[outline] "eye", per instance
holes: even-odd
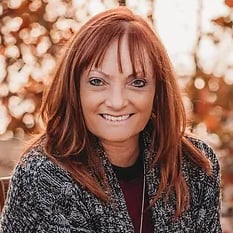
[[[103,80],[99,78],[94,77],[89,79],[89,83],[94,86],[100,86],[104,85],[104,81]]]
[[[145,86],[146,84],[146,80],[144,79],[136,79],[131,82],[132,86],[140,88]]]

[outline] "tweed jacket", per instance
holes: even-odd
[[[73,232],[92,233],[134,233],[134,228],[128,213],[124,197],[118,181],[110,163],[106,156],[102,155],[102,161],[112,190],[112,194],[115,201],[115,205],[107,204],[97,198],[83,187],[75,182],[67,172],[49,159],[40,147],[34,147],[26,154],[21,162],[17,166],[12,177],[7,199],[3,211],[1,219],[1,227],[2,233],[34,233],[38,232],[45,233],[69,233]],[[219,217],[219,165],[216,156],[211,148],[202,141],[192,138],[191,140],[211,161],[213,168],[213,176],[208,176],[205,172],[195,165],[184,154],[183,161],[183,174],[189,186],[191,195],[190,208],[182,214],[177,221],[173,217],[175,209],[175,197],[171,195],[169,202],[164,203],[160,198],[152,208],[152,218],[154,233],[217,233],[222,232]],[[149,150],[145,147],[144,154],[147,171],[146,174],[146,181],[149,199],[151,200],[155,194],[157,190],[159,182],[159,165],[149,170],[148,165],[151,156]]]

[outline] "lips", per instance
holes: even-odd
[[[124,115],[115,116],[107,114],[101,114],[102,117],[107,120],[112,121],[116,121],[114,122],[119,121],[117,122],[123,121],[128,119],[132,114],[128,114]]]

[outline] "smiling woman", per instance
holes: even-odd
[[[90,19],[74,36],[66,50],[52,82],[45,94],[41,113],[45,124],[45,131],[23,155],[13,174],[7,199],[3,211],[1,225],[3,232],[96,232],[100,233],[109,232],[119,233],[184,232],[202,233],[207,232],[222,232],[219,220],[219,165],[215,154],[211,148],[202,141],[185,133],[186,121],[183,106],[172,67],[166,52],[157,35],[143,19],[124,7],[119,7],[99,14]]]
[[[99,138],[105,149],[108,151],[108,144],[112,145],[121,143],[122,156],[118,156],[119,150],[114,157],[108,152],[110,160],[113,164],[129,166],[135,162],[139,152],[138,141],[139,134],[145,127],[151,115],[155,93],[155,78],[153,78],[152,72],[142,72],[143,68],[139,64],[135,67],[135,71],[133,70],[129,48],[129,38],[122,32],[122,39],[114,41],[107,50],[99,67],[94,67],[90,68],[81,76],[80,87],[80,92],[81,104],[86,125],[90,132]],[[128,145],[132,150],[132,154],[124,153],[125,149],[123,143]],[[150,71],[152,68],[149,63],[149,59],[147,56],[146,70]],[[131,164],[127,164],[130,159]]]

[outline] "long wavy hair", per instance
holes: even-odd
[[[42,106],[42,118],[46,126],[44,136],[46,139],[45,148],[46,152],[51,159],[65,168],[77,182],[81,184],[88,190],[104,201],[109,200],[103,187],[109,187],[103,168],[98,160],[93,147],[95,137],[88,130],[85,124],[80,101],[80,78],[83,72],[93,65],[97,67],[101,64],[107,50],[114,41],[118,41],[119,46],[124,35],[127,35],[131,61],[134,70],[139,61],[142,68],[145,70],[145,53],[147,54],[153,69],[153,74],[156,81],[156,87],[154,99],[152,117],[149,122],[152,124],[151,131],[152,149],[157,154],[150,165],[152,168],[157,163],[160,167],[160,183],[152,205],[165,193],[167,193],[165,200],[171,192],[175,192],[176,198],[176,217],[189,207],[190,197],[188,186],[182,173],[182,157],[184,153],[198,166],[202,167],[210,176],[211,172],[211,166],[209,160],[187,140],[185,136],[186,120],[185,113],[179,89],[176,82],[176,78],[169,58],[158,36],[150,26],[143,18],[136,15],[128,9],[124,7],[108,10],[93,17],[86,23],[79,30],[68,44],[63,56],[52,81],[44,96]],[[98,180],[103,180],[104,186],[100,185],[95,177],[88,172],[94,168]],[[118,53],[120,65],[120,49]]]

